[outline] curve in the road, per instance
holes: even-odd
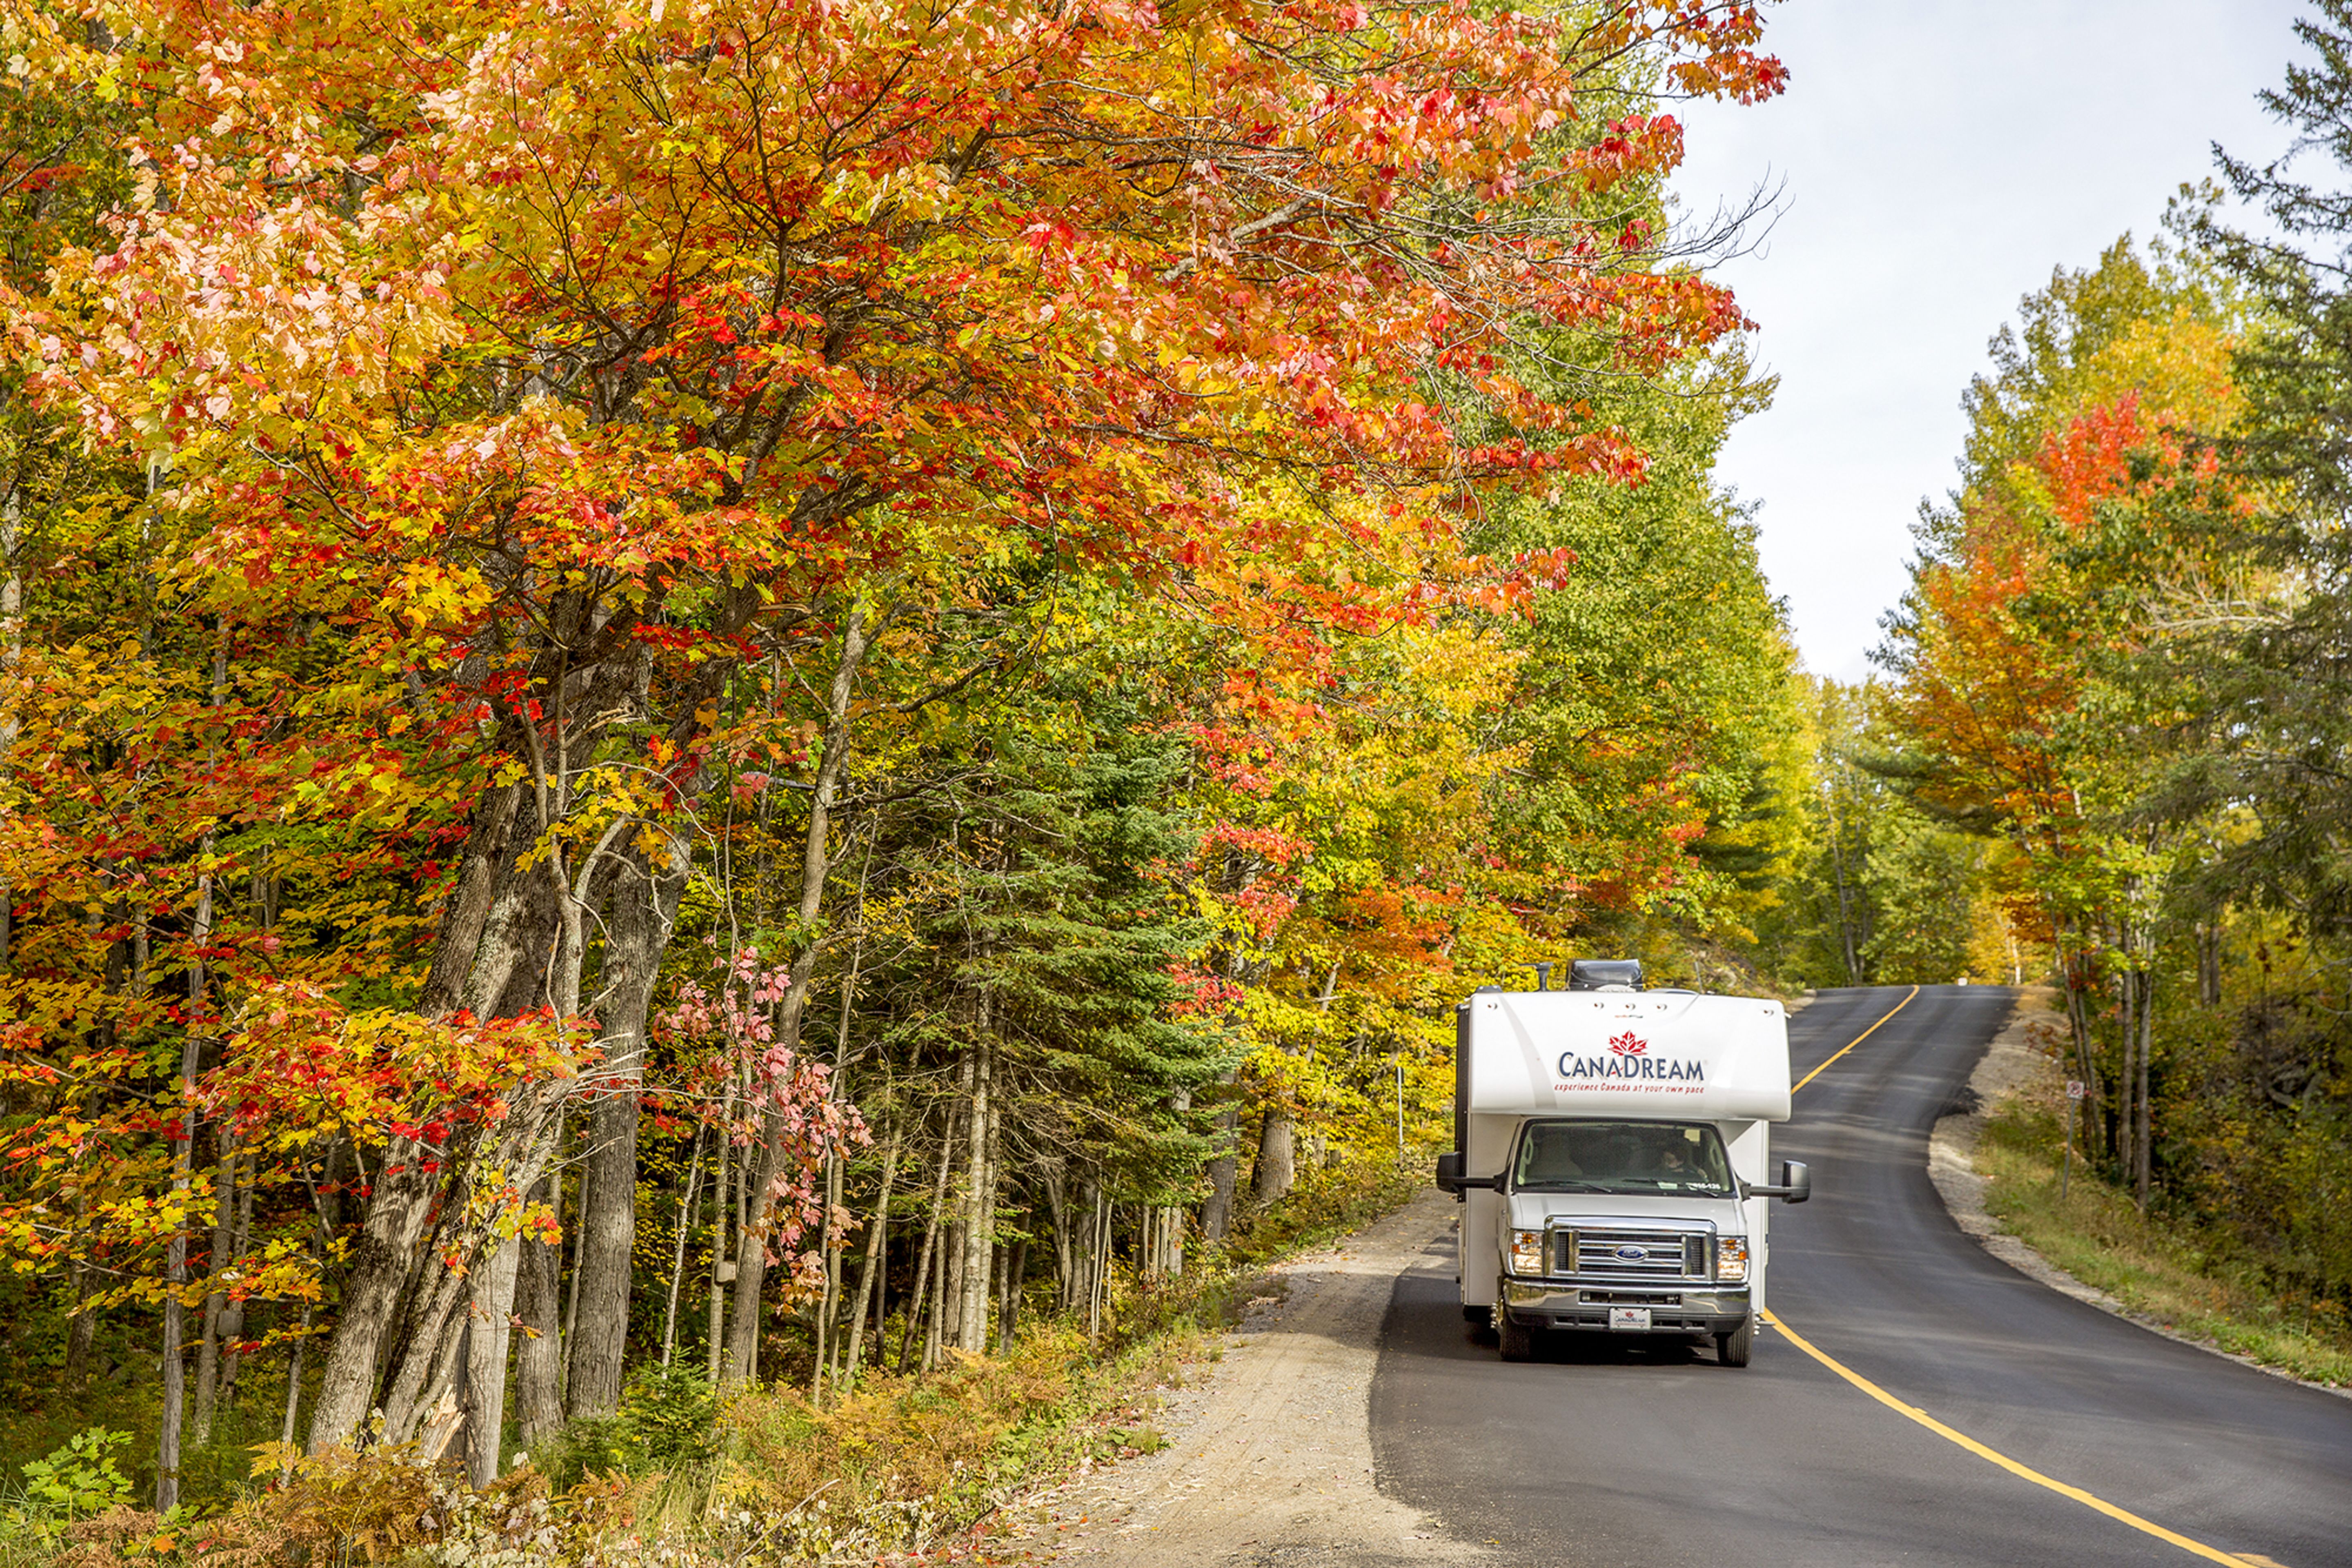
[[[1808,1088],[1773,1151],[1813,1163],[1816,1200],[1774,1214],[1772,1302],[1825,1360],[1759,1347],[1753,1367],[1737,1372],[1676,1342],[1564,1339],[1537,1365],[1506,1366],[1462,1331],[1449,1258],[1434,1254],[1397,1281],[1371,1402],[1374,1449],[1382,1489],[1519,1561],[1549,1563],[2141,1563],[2200,1556],[2308,1568],[2352,1563],[2352,1403],[2228,1363],[2045,1289],[1996,1260],[1954,1226],[1925,1175],[1927,1135],[2010,1010],[2011,994],[1991,987],[1829,992],[1791,1023],[1792,1058]]]

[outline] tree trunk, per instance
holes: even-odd
[[[21,666],[23,637],[23,591],[18,558],[21,537],[21,505],[19,487],[12,485],[0,503],[0,679],[14,683]],[[13,899],[11,885],[0,877],[0,973],[8,973],[12,966]],[[20,729],[15,703],[0,703],[0,763],[14,750]]]
[[[299,1430],[298,1420],[305,1353],[309,1342],[313,1310],[312,1304],[305,1300],[300,1313],[299,1332],[290,1347],[286,1393],[279,1441],[290,1448],[296,1440]],[[284,1463],[290,1468],[290,1459]]]
[[[507,858],[509,837],[522,791],[518,784],[490,788],[477,803],[472,815],[465,857],[455,890],[442,918],[433,961],[417,1006],[420,1013],[428,1017],[441,1016],[455,1009],[471,973],[498,886],[499,866]]]
[[[730,1186],[736,1178],[736,1153],[731,1142],[722,1140],[714,1161],[710,1282],[707,1311],[707,1346],[709,1377],[714,1385],[723,1381],[727,1296],[735,1276],[735,1265],[730,1254],[730,1236],[740,1245],[730,1206]]]
[[[938,1256],[945,1200],[951,1169],[950,1139],[943,1138],[915,1278],[908,1298],[908,1319],[902,1337],[899,1357],[899,1371],[906,1371],[918,1331],[923,1332],[927,1365],[931,1325],[937,1315],[929,1310],[931,1281]]]
[[[1222,1242],[1232,1230],[1238,1169],[1239,1105],[1229,1093],[1215,1117],[1217,1154],[1208,1164],[1210,1192],[1202,1207],[1201,1228],[1204,1241]],[[1228,1068],[1219,1081],[1229,1086],[1237,1081],[1237,1070]]]
[[[99,1317],[98,1311],[88,1304],[93,1291],[92,1272],[77,1261],[68,1265],[77,1306],[69,1323],[63,1373],[65,1387],[69,1391],[78,1391],[87,1383]]]
[[[2135,1174],[2137,1205],[2144,1213],[2149,1199],[2152,1176],[2152,1100],[2150,1089],[2150,1067],[2155,976],[2151,971],[2141,978],[2142,995],[2139,1009],[2139,1031],[2135,1092],[2138,1104],[2136,1119]]]
[[[1272,1102],[1266,1108],[1253,1172],[1253,1201],[1261,1209],[1286,1196],[1295,1182],[1294,1124],[1287,1108]]]
[[[1024,1235],[1004,1249],[1000,1276],[997,1345],[997,1354],[1005,1355],[1011,1353],[1015,1340],[1027,1265],[1029,1238]]]
[[[2137,1041],[2136,999],[2137,988],[2134,977],[2126,971],[2122,978],[2122,994],[2118,1000],[2118,1013],[2121,1020],[2116,1097],[2120,1109],[2120,1123],[2115,1152],[2122,1177],[2128,1186],[2134,1182],[2137,1129],[2138,1100],[2136,1089]]]
[[[215,1219],[206,1270],[215,1282],[205,1297],[199,1345],[191,1426],[194,1444],[200,1448],[210,1442],[220,1370],[220,1332],[226,1297],[219,1287],[219,1277],[231,1257],[236,1220],[238,1156],[233,1142],[224,1135],[216,1178]]]
[[[823,752],[810,798],[810,815],[804,837],[797,930],[815,930],[831,863],[830,822],[834,800],[845,773],[849,751],[852,700],[870,635],[862,607],[851,606],[844,619],[842,649],[829,688]],[[792,1132],[782,1118],[771,1112],[764,1120],[758,1160],[747,1194],[751,1205],[749,1232],[738,1260],[727,1346],[726,1382],[745,1384],[755,1378],[767,1239],[773,1227],[768,1197],[785,1158],[784,1141]],[[796,953],[773,1033],[773,1045],[784,1051],[797,1051],[818,950],[811,942]]]
[[[189,1281],[187,1229],[184,1221],[175,1226],[167,1247],[165,1270],[169,1289],[163,1306],[163,1393],[160,1415],[155,1512],[168,1515],[178,1502],[184,1399],[183,1349],[185,1306],[182,1296]],[[192,1183],[192,1161],[198,1124],[194,1099],[201,1041],[191,1032],[183,1040],[179,1089],[184,1106],[180,1140],[173,1154],[173,1189],[176,1206],[184,1206]],[[209,937],[211,922],[211,878],[208,872],[200,877],[193,943],[200,948]],[[189,1023],[194,1026],[202,1010],[205,981],[201,961],[191,965]]]
[[[488,1486],[499,1475],[506,1393],[510,1316],[515,1305],[522,1238],[513,1236],[497,1245],[474,1272],[468,1338],[466,1400],[467,1458],[468,1479],[477,1488]],[[530,1243],[534,1250],[545,1250],[542,1243]]]
[[[706,1124],[698,1126],[689,1158],[686,1180],[677,1207],[671,1273],[666,1305],[660,1365],[666,1371],[672,1363],[676,1344],[676,1331],[688,1241],[698,1206],[704,1144],[710,1130]]]
[[[395,1140],[375,1176],[365,1218],[351,1247],[337,1329],[331,1338],[310,1425],[308,1451],[314,1456],[352,1442],[374,1402],[381,1352],[440,1184],[439,1174],[422,1170],[420,1150],[407,1140]]]
[[[561,1252],[557,1245],[527,1238],[519,1251],[515,1313],[526,1333],[516,1349],[516,1395],[520,1439],[526,1449],[535,1449],[564,1424],[562,1406],[562,1344],[559,1321]],[[546,1178],[531,1189],[530,1203],[549,1205],[557,1199],[553,1177]]]
[[[1107,1291],[1107,1279],[1110,1259],[1115,1208],[1097,1185],[1089,1184],[1093,1219],[1088,1272],[1088,1334],[1090,1342],[1099,1339]]]
[[[2198,991],[2200,1003],[2207,1008],[2219,1008],[2221,1004],[2221,910],[2217,909],[2210,920],[2200,923],[2196,929],[2196,944],[2198,963]]]
[[[1061,1166],[1052,1163],[1040,1173],[1054,1237],[1057,1292],[1056,1310],[1067,1311],[1077,1299],[1076,1250]]]
[[[1864,984],[1854,935],[1843,854],[1842,826],[1833,811],[1831,819],[1831,840],[1841,952],[1851,984],[1858,986]]]
[[[245,1331],[245,1302],[232,1296],[225,1301],[218,1324],[221,1346],[220,1369],[215,1401],[226,1401],[235,1389],[242,1365],[242,1352],[237,1348]],[[230,1257],[243,1258],[251,1245],[252,1212],[257,1166],[254,1160],[247,1159],[237,1168],[247,1173],[237,1179],[236,1212],[231,1235]]]
[[[962,1226],[962,1257],[960,1273],[961,1299],[955,1320],[954,1342],[959,1349],[975,1354],[985,1352],[988,1342],[991,1268],[993,1255],[996,1204],[994,1156],[996,1138],[993,1094],[993,1054],[984,1038],[974,1049],[972,1089],[968,1118],[968,1158],[970,1169]]]
[[[569,1346],[568,1409],[573,1418],[610,1415],[620,1404],[635,1235],[636,1151],[648,1011],[660,962],[669,941],[687,874],[680,857],[667,848],[655,860],[634,849],[625,855],[613,885],[610,924],[603,966],[603,988],[593,1009],[604,1025],[605,1058],[591,1112],[588,1181],[604,1200],[583,1215],[578,1317]]]
[[[845,1362],[847,1376],[855,1378],[859,1364],[866,1326],[866,1315],[878,1279],[884,1278],[887,1270],[888,1219],[900,1142],[899,1129],[894,1121],[886,1146],[879,1191],[867,1235],[867,1250],[860,1271]],[[877,1310],[876,1331],[878,1346],[881,1319]]]

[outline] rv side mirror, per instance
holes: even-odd
[[[1462,1173],[1465,1156],[1461,1152],[1448,1152],[1439,1154],[1436,1171],[1436,1184],[1441,1189],[1453,1193],[1458,1197],[1467,1189],[1494,1190],[1499,1186],[1500,1176],[1472,1176]]]
[[[1781,1169],[1781,1185],[1785,1191],[1786,1200],[1791,1204],[1807,1202],[1811,1195],[1811,1180],[1809,1165],[1804,1162],[1784,1161]]]
[[[1754,1184],[1744,1187],[1744,1195],[1782,1198],[1790,1203],[1801,1203],[1809,1200],[1811,1194],[1810,1168],[1804,1162],[1784,1161],[1781,1169],[1781,1182],[1777,1184]]]

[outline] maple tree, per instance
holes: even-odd
[[[1977,382],[1967,488],[1922,530],[1928,548],[1895,630],[1891,663],[1901,679],[1887,705],[1895,731],[1914,754],[1906,764],[1912,798],[1950,818],[2010,837],[2023,851],[2024,891],[2056,941],[2078,1071],[2145,1204],[2152,1174],[2153,1102],[2150,1087],[2157,924],[2193,839],[2142,807],[2195,703],[2176,683],[2141,674],[2178,631],[2177,606],[2226,570],[2188,515],[2242,504],[2228,491],[2212,443],[2238,406],[2229,368],[2233,330],[2224,303],[2188,260],[2146,265],[2126,240],[2085,273],[2059,273],[2049,291],[2028,301],[2024,333],[1996,340],[1998,375]],[[2094,996],[2111,978],[2122,988],[2112,1043],[2102,1042]]]
[[[1161,1257],[1181,1231],[1185,1163],[1213,1158],[1214,1016],[1238,1006],[1270,1077],[1307,1024],[1279,976],[1358,966],[1343,1017],[1359,1039],[1423,1040],[1453,963],[1500,964],[1544,922],[1509,910],[1483,798],[1526,753],[1475,733],[1528,652],[1508,627],[1570,589],[1574,551],[1537,525],[1476,538],[1481,497],[1630,486],[1672,440],[1633,428],[1607,388],[1673,376],[1744,325],[1728,295],[1674,253],[1656,193],[1682,136],[1661,94],[1770,95],[1783,81],[1750,6],[1656,0],[1546,16],[1454,6],[794,5],[753,0],[395,7],[149,1],[10,9],[29,80],[110,106],[117,205],[41,243],[1,300],[26,404],[99,466],[40,534],[42,576],[9,683],[0,869],[13,897],[11,1081],[53,1097],[12,1126],[8,1222],[31,1266],[117,1270],[174,1312],[268,1297],[334,1307],[309,1445],[409,1436],[467,1398],[477,1474],[496,1471],[503,1387],[455,1387],[453,1348],[468,1321],[525,1326],[517,1397],[542,1423],[555,1387],[550,1226],[574,1215],[567,1408],[612,1410],[635,1310],[641,1150],[695,1128],[668,1289],[675,1303],[691,1215],[709,1201],[711,1353],[730,1379],[755,1377],[778,1265],[839,1310],[840,1186],[866,1133],[841,1096],[866,941],[929,930],[887,976],[899,1018],[979,1016],[900,1048],[952,1087],[937,1106],[872,1096],[887,1162],[936,1125],[932,1206],[962,1205],[936,1242],[968,1348],[985,1331],[997,1198],[985,1089],[1001,1043],[1029,1101],[1092,1082],[1105,1142],[1150,1121],[1166,1158],[1139,1161]],[[1728,739],[1715,752],[1596,771],[1587,798],[1645,819],[1628,900],[1662,889],[1745,790]],[[1084,890],[1127,1024],[1044,1008],[1035,901]],[[1190,744],[1197,837],[1142,831],[1123,728]],[[1008,711],[1123,657],[1150,670],[1130,721],[1071,705],[1015,746]],[[950,898],[988,903],[1003,957],[943,961]],[[845,886],[848,847],[881,845],[898,927]],[[1150,1096],[1104,1089],[1098,1053],[1148,1038]],[[1091,859],[1057,859],[1040,821],[1133,835]],[[128,1152],[100,1195],[60,1155],[103,1145]],[[840,1016],[829,1074],[811,1007],[829,986]],[[1144,906],[1189,885],[1203,935]],[[1038,759],[1060,747],[1107,772],[1058,774]],[[1588,868],[1619,830],[1591,826]]]

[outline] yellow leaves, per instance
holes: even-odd
[[[413,561],[399,571],[384,605],[419,629],[436,625],[456,625],[484,609],[491,597],[488,585],[478,568],[436,559]]]

